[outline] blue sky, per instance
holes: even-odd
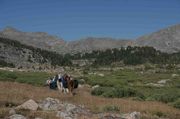
[[[11,26],[23,31],[27,31],[34,32],[38,31],[47,32],[50,34],[59,36],[66,40],[74,40],[90,36],[95,37],[106,37],[121,38],[134,39],[142,35],[147,34],[172,25],[180,23],[180,0],[0,0],[0,30],[7,26]]]

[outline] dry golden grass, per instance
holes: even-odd
[[[9,82],[0,82],[0,117],[2,117],[2,113],[6,113],[7,106],[6,108],[5,103],[11,103],[15,105],[21,104],[29,99],[32,99],[38,102],[46,98],[47,97],[57,98],[62,101],[64,101],[78,105],[85,105],[85,107],[90,109],[90,110],[94,112],[98,112],[102,111],[103,107],[109,105],[114,105],[119,107],[120,109],[120,113],[125,113],[129,112],[138,111],[144,114],[150,115],[152,114],[156,114],[156,112],[160,112],[166,115],[167,118],[175,119],[179,119],[180,117],[180,110],[174,108],[163,103],[158,102],[142,101],[134,101],[130,99],[119,99],[115,98],[113,99],[109,99],[101,97],[92,96],[90,93],[90,88],[87,86],[80,88],[76,91],[78,93],[74,96],[67,94],[62,94],[57,91],[51,90],[47,87],[36,87],[31,85]],[[31,116],[35,116],[39,115],[41,117],[52,118],[52,116],[48,117],[48,115],[54,115],[54,119],[56,118],[54,113],[52,112],[46,112],[38,111],[36,112],[32,112],[28,115]]]

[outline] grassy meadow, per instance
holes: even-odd
[[[30,72],[10,71],[0,70],[0,118],[4,116],[7,112],[10,107],[8,106],[15,106],[22,103],[30,98],[35,100],[38,102],[46,97],[50,97],[57,98],[63,101],[67,101],[76,104],[84,105],[88,108],[94,113],[103,112],[116,112],[125,113],[135,111],[140,111],[144,115],[144,119],[150,119],[155,117],[153,116],[174,119],[178,119],[180,116],[180,71],[177,69],[167,69],[163,70],[159,68],[152,68],[144,69],[124,67],[119,69],[114,70],[113,68],[109,70],[104,70],[100,68],[90,68],[80,69],[76,70],[72,68],[66,71],[80,81],[85,80],[85,84],[83,87],[79,87],[77,91],[77,95],[73,96],[61,94],[57,91],[51,90],[47,87],[44,87],[45,82],[48,78],[53,76],[55,73],[39,72]],[[49,114],[39,111],[35,113],[30,113],[29,117],[37,114],[41,117],[45,117],[52,114]],[[91,86],[96,86],[94,85],[98,85],[100,86],[92,90]],[[164,84],[162,80],[166,80]]]

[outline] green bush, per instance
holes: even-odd
[[[9,78],[12,79],[17,79],[17,75],[14,73],[7,73],[6,76],[9,80]]]
[[[179,98],[173,103],[173,107],[180,109],[180,98]]]
[[[164,113],[160,111],[157,111],[153,112],[153,115],[155,115],[159,117],[166,117],[166,113],[165,115]]]
[[[105,87],[97,87],[99,88],[94,88],[96,89],[92,90],[91,94],[94,95],[106,97],[110,98],[114,98],[118,97],[116,98],[127,97],[140,97],[138,98],[144,99],[144,95],[139,92],[138,91],[131,88],[123,87],[119,88]]]
[[[151,99],[154,100],[160,101],[166,103],[173,102],[178,99],[179,95],[175,93],[163,93],[161,94],[157,94],[152,96]]]
[[[92,95],[101,96],[102,95],[109,90],[112,90],[110,88],[106,87],[99,87],[97,88],[96,88],[93,90],[91,92]]]

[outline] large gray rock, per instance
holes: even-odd
[[[58,111],[56,116],[61,118],[64,119],[75,119],[75,118],[72,114],[72,113],[62,111]]]
[[[58,110],[62,108],[63,106],[62,102],[61,104],[60,101],[58,99],[54,99],[49,97],[47,98],[40,103],[39,106],[42,110]]]
[[[169,81],[171,80],[169,79],[163,79],[165,80],[161,80],[156,83],[160,84],[165,84]]]
[[[17,114],[16,113],[15,108],[14,110],[13,108],[9,110],[9,115]]]
[[[104,113],[98,114],[98,117],[101,119],[140,119],[140,115],[141,117],[140,112],[133,112],[131,113],[125,114],[121,115],[123,114],[108,113]]]
[[[86,117],[89,117],[93,114],[91,113],[90,112],[90,111],[86,109],[82,106],[78,106],[71,104],[68,103],[64,104],[64,106],[61,111],[58,111],[56,116],[64,119],[78,119],[80,115],[81,117],[82,115]]]
[[[27,101],[21,105],[20,104],[17,108],[16,106],[16,109],[26,109],[36,111],[38,108],[38,104],[33,100],[31,99]]]
[[[139,113],[141,112],[135,112],[137,111],[133,112],[128,114],[126,114],[123,116],[122,117],[126,119],[140,119],[141,114]]]
[[[25,119],[27,118],[22,115],[16,114],[15,114],[11,116],[7,119]]]
[[[100,87],[99,85],[96,85],[92,87],[93,90]]]

